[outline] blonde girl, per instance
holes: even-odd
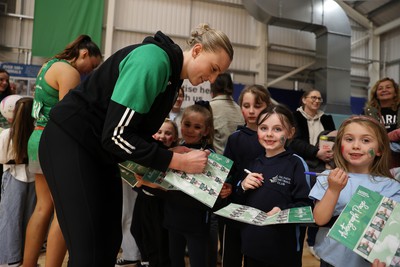
[[[175,147],[178,143],[178,128],[176,123],[168,118],[166,118],[158,131],[153,136],[153,138],[157,140],[162,142],[164,146],[169,148],[171,147]]]
[[[144,181],[141,176],[136,176],[139,181],[136,190],[138,194],[134,206],[133,214],[132,217],[131,232],[134,237],[140,251],[142,264],[148,263],[149,266],[170,266],[170,263],[168,249],[168,233],[163,226],[164,201],[161,197],[165,192],[154,184]],[[160,141],[167,148],[172,148],[176,146],[178,142],[178,128],[176,123],[170,119],[166,118],[158,131],[153,136],[154,139]],[[141,223],[141,219],[147,222],[145,224]]]
[[[167,195],[164,208],[164,226],[169,230],[169,253],[171,261],[171,266],[176,267],[181,266],[185,266],[184,257],[185,259],[185,248],[187,244],[189,254],[190,266],[197,267],[201,267],[208,266],[209,255],[210,247],[214,244],[210,244],[210,217],[211,213],[208,207],[180,191],[170,190]],[[187,107],[184,110],[181,123],[182,143],[181,145],[194,150],[212,150],[213,136],[213,118],[211,108],[207,101],[200,101],[195,104]]]
[[[211,148],[212,150],[212,146],[214,137],[214,131],[212,111],[208,101],[199,101],[192,105],[185,108],[183,113],[181,123],[182,145],[193,148],[204,148],[202,149]]]
[[[357,188],[360,185],[377,192],[396,201],[400,201],[400,183],[393,179],[392,175],[389,170],[390,155],[389,140],[385,128],[375,119],[365,116],[353,116],[344,121],[338,131],[334,147],[334,158],[337,168],[331,171],[326,171],[327,176],[321,176],[317,177],[317,181],[310,193],[310,197],[315,200],[314,216],[317,224],[321,226],[317,235],[315,247],[315,251],[321,257],[321,266],[327,267],[332,266],[349,266],[366,267],[371,265],[361,257],[337,242],[325,236],[329,230],[328,226],[333,222],[347,204]]]

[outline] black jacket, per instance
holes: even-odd
[[[228,157],[234,162],[229,174],[229,181],[227,181],[235,187],[237,183],[245,174],[244,169],[247,168],[249,163],[259,156],[265,154],[265,150],[260,144],[258,140],[257,132],[252,130],[245,126],[239,126],[237,130],[229,136],[224,152],[224,156]]]
[[[308,127],[307,120],[298,110],[293,113],[295,119],[296,125],[296,132],[295,137],[292,141],[289,146],[292,151],[300,156],[306,160],[314,160],[319,149],[319,148],[309,143],[309,139],[310,137]],[[324,130],[330,130],[332,131],[336,129],[333,119],[331,115],[323,114],[320,119],[323,126]]]
[[[312,206],[312,200],[308,198],[310,190],[308,177],[303,173],[308,170],[306,163],[299,157],[288,151],[285,151],[277,155],[268,158],[264,156],[259,157],[248,166],[252,172],[261,173],[264,178],[264,182],[261,187],[251,190],[243,191],[239,184],[237,188],[238,192],[244,199],[244,204],[261,210],[268,213],[273,207],[278,207],[283,210],[289,208],[305,206]],[[296,256],[303,241],[299,236],[300,231],[298,225],[294,224],[287,224],[263,226],[257,226],[249,224],[245,224],[242,229],[241,233],[242,237],[242,250],[244,254],[250,257],[269,264],[269,266],[301,266],[301,264]]]
[[[140,44],[133,45],[123,48],[115,53],[104,62],[75,89],[70,91],[51,111],[50,118],[83,146],[88,148],[98,160],[101,166],[101,162],[109,163],[130,160],[142,165],[162,171],[166,170],[172,157],[172,152],[159,147],[152,137],[162,124],[167,116],[175,101],[178,89],[182,83],[180,76],[183,64],[183,52],[172,40],[161,32],[157,32],[154,37],[148,37]],[[146,55],[145,59],[140,53],[133,53],[139,48],[143,51],[155,51],[160,55]],[[120,75],[120,73],[134,74],[136,70],[138,74],[136,80],[128,75]],[[169,74],[161,77],[154,74],[156,69],[163,74]],[[151,80],[158,87],[148,85]],[[146,76],[142,75],[143,69],[147,69]],[[121,90],[122,81],[126,87]],[[143,98],[149,96],[146,103]],[[119,91],[115,91],[119,84]],[[149,66],[150,62],[156,63]],[[162,59],[158,56],[163,55]]]

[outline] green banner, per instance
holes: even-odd
[[[101,47],[102,24],[104,9],[104,0],[91,1],[73,0],[36,0],[35,4],[32,47],[32,55],[49,58],[62,51],[66,46],[80,35],[85,34],[89,35],[96,44]]]

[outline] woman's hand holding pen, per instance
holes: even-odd
[[[210,152],[209,150],[192,150],[184,154],[174,153],[174,157],[178,156],[179,154],[180,161],[179,168],[175,169],[181,170],[187,173],[202,173],[207,165],[208,159]]]
[[[254,189],[258,188],[263,185],[262,184],[264,181],[262,174],[258,173],[253,173],[245,169],[245,172],[248,173],[248,174],[241,184],[243,190]]]
[[[330,172],[328,178],[329,189],[337,193],[341,191],[346,185],[348,180],[348,175],[344,170],[337,168],[336,168]]]
[[[211,152],[208,150],[197,150],[191,149],[183,146],[179,146],[171,149],[170,150],[174,152],[172,159],[170,163],[169,168],[170,168],[186,172],[187,173],[202,173],[206,166],[208,161],[208,157]]]

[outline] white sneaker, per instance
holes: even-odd
[[[138,267],[138,261],[132,261],[121,258],[117,258],[115,265],[115,267]],[[140,261],[139,262],[140,264]]]
[[[311,254],[318,260],[320,260],[320,258],[316,253],[313,247],[314,246],[309,246],[308,249]]]

